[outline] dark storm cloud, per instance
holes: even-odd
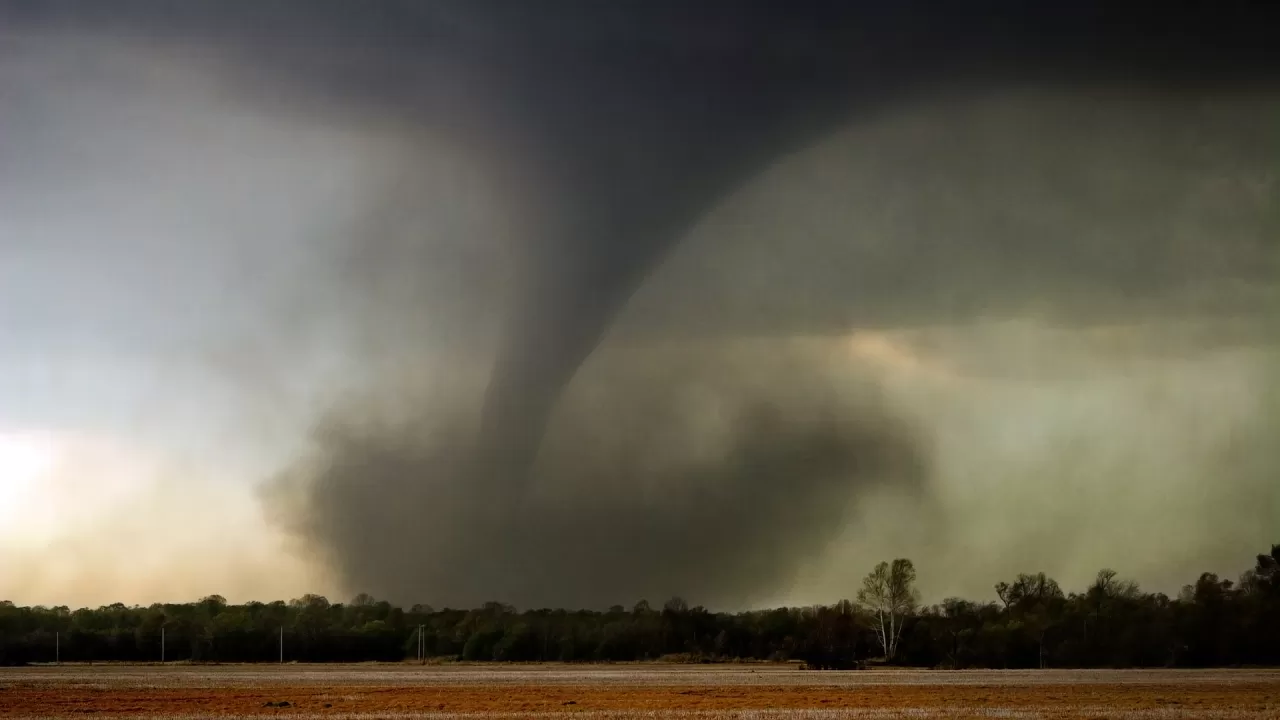
[[[718,198],[785,152],[803,147],[865,109],[907,93],[964,91],[986,85],[1015,82],[1173,87],[1271,81],[1277,54],[1260,24],[1267,13],[1229,2],[1210,13],[1170,7],[1158,13],[1125,4],[1057,3],[1031,8],[1022,3],[908,5],[890,8],[877,4],[716,4],[560,2],[536,7],[521,3],[214,3],[135,2],[112,8],[66,0],[47,4],[11,1],[2,6],[22,23],[180,42],[216,50],[246,92],[309,108],[317,99],[348,112],[361,107],[474,134],[471,140],[497,156],[501,181],[541,209],[525,223],[529,274],[486,400],[486,429],[517,469],[532,457],[554,398],[601,336],[615,312],[660,258]]]
[[[316,280],[372,300],[358,307],[324,306],[361,326],[361,357],[431,351],[437,360],[456,342],[457,357],[430,371],[470,378],[477,363],[493,361],[487,383],[388,415],[381,399],[342,402],[317,422],[316,448],[286,472],[276,488],[287,523],[354,588],[406,599],[564,603],[623,601],[634,595],[681,592],[729,602],[780,581],[839,528],[846,501],[879,482],[924,488],[932,462],[930,443],[886,401],[849,400],[811,360],[729,371],[724,357],[605,354],[598,362],[617,371],[576,377],[634,291],[717,204],[788,152],[802,150],[841,127],[913,102],[1026,87],[1157,91],[1177,96],[1271,85],[1279,52],[1267,32],[1269,10],[1218,2],[1213,13],[1112,3],[706,3],[127,2],[2,1],[0,15],[12,35],[96,39],[148,52],[197,56],[233,100],[291,120],[314,116],[426,147],[450,146],[481,170],[495,239],[479,254],[470,240],[480,225],[396,244],[447,202],[418,183],[437,172],[430,151],[408,152],[390,205],[379,187],[367,221],[348,226],[352,248],[337,272]],[[1019,276],[1046,275],[1085,255],[1079,273],[1123,294],[1165,281],[1071,249],[1079,235],[1053,228],[1021,251],[997,246],[1012,234],[975,220],[959,231],[930,228],[928,213],[919,213],[886,258],[917,264],[913,282],[894,282],[885,274],[836,278],[810,268],[750,309],[717,313],[692,284],[691,312],[670,304],[648,332],[734,335],[740,326],[765,336],[842,330],[852,323],[918,322],[963,320],[1037,296],[1040,288],[1009,289]],[[708,406],[730,405],[717,451],[703,455],[693,418]],[[412,406],[417,392],[371,360],[358,382]],[[1000,202],[964,192],[965,176],[984,159],[938,147],[956,166],[945,190],[969,201]],[[923,180],[907,166],[887,166],[875,182],[913,186]],[[641,473],[650,456],[667,456],[670,463]],[[449,276],[480,279],[444,292]],[[907,247],[932,233],[937,245]],[[451,330],[427,339],[424,325]]]

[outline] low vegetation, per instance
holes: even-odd
[[[1116,667],[1200,667],[1242,665],[1280,665],[1280,546],[1275,546],[1235,583],[1206,572],[1174,598],[1144,591],[1105,569],[1087,589],[1068,594],[1043,573],[1026,574],[996,586],[999,604],[952,599],[925,608],[917,608],[909,560],[882,564],[866,579],[857,603],[719,614],[674,598],[657,609],[644,602],[602,611],[524,610],[493,602],[471,610],[396,607],[363,594],[343,605],[312,594],[289,602],[231,604],[214,595],[193,603],[130,607],[118,604],[92,609],[22,607],[0,601],[0,665],[40,662],[157,661],[183,661],[212,662],[310,662],[399,661],[407,658],[518,662],[614,662],[679,658],[682,662],[801,661],[813,668],[852,668],[868,660],[907,666],[959,668]]]

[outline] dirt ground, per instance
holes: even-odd
[[[574,716],[624,719],[658,717],[753,718],[1041,717],[1056,718],[1280,718],[1280,670],[1166,671],[906,671],[808,672],[775,666],[682,667],[678,666],[412,666],[390,665],[324,666],[136,666],[110,665],[0,669],[0,718],[112,717],[282,717],[309,718]]]

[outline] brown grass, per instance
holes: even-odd
[[[668,666],[322,666],[91,666],[0,670],[0,717],[63,718],[88,715],[166,718],[208,717],[337,718],[483,717],[487,719],[533,717],[617,720],[645,718],[740,718],[750,720],[971,717],[976,718],[1218,718],[1227,719],[1280,718],[1280,671],[1106,671],[978,672],[882,671],[821,673],[766,666],[688,667]]]

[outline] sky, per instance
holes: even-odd
[[[238,379],[246,372],[265,372],[280,331],[258,323],[264,283],[286,283],[300,260],[301,239],[313,229],[297,218],[323,211],[331,220],[342,217],[333,200],[360,170],[333,151],[328,137],[218,107],[188,76],[120,55],[88,71],[75,59],[2,65],[0,79],[5,99],[5,137],[0,146],[0,216],[0,456],[0,547],[6,556],[1,595],[53,604],[184,599],[217,591],[240,597],[300,593],[308,574],[282,552],[261,518],[251,487],[280,451],[276,414],[289,416],[293,378],[280,376],[250,388]],[[266,206],[256,200],[262,186],[291,187],[287,202]],[[305,348],[290,347],[290,372],[298,372]],[[245,401],[270,387],[279,402]],[[61,86],[49,77],[72,71],[80,80]],[[304,364],[320,367],[325,359],[319,354]]]
[[[1271,442],[1280,423],[1280,179],[1280,98],[1263,94],[1112,96],[1014,90],[905,104],[848,125],[750,179],[700,220],[631,296],[556,408],[537,473],[546,503],[641,527],[614,544],[645,543],[647,523],[623,510],[635,466],[643,493],[670,493],[687,525],[736,528],[752,556],[687,528],[670,531],[696,561],[730,567],[712,583],[662,570],[662,555],[607,556],[639,569],[613,586],[452,585],[446,518],[468,499],[431,495],[414,435],[424,424],[450,427],[477,405],[520,253],[503,244],[513,205],[485,179],[484,166],[447,138],[371,115],[285,112],[234,91],[220,66],[191,54],[78,38],[6,43],[0,73],[0,598],[54,606],[185,601],[216,592],[234,601],[370,591],[402,603],[480,602],[491,589],[519,602],[630,603],[632,594],[679,594],[720,607],[826,602],[853,594],[860,577],[882,558],[912,557],[927,601],[955,595],[991,600],[995,582],[1042,569],[1074,589],[1108,565],[1150,589],[1172,593],[1206,569],[1232,578],[1280,536],[1280,455]],[[756,407],[780,408],[787,425],[821,432],[829,419],[912,456],[886,455],[883,477],[809,484],[803,463],[745,479],[714,469],[743,447],[741,417]],[[733,504],[771,501],[808,511],[835,486],[838,500],[802,550],[782,539],[807,517]],[[731,483],[723,509],[692,500],[701,481]],[[536,534],[534,561],[556,564],[564,539]],[[423,577],[396,570],[399,554],[428,556]],[[744,580],[732,567],[758,556],[766,582]],[[369,458],[354,474],[329,468],[352,456]],[[406,513],[385,509],[402,492]]]

